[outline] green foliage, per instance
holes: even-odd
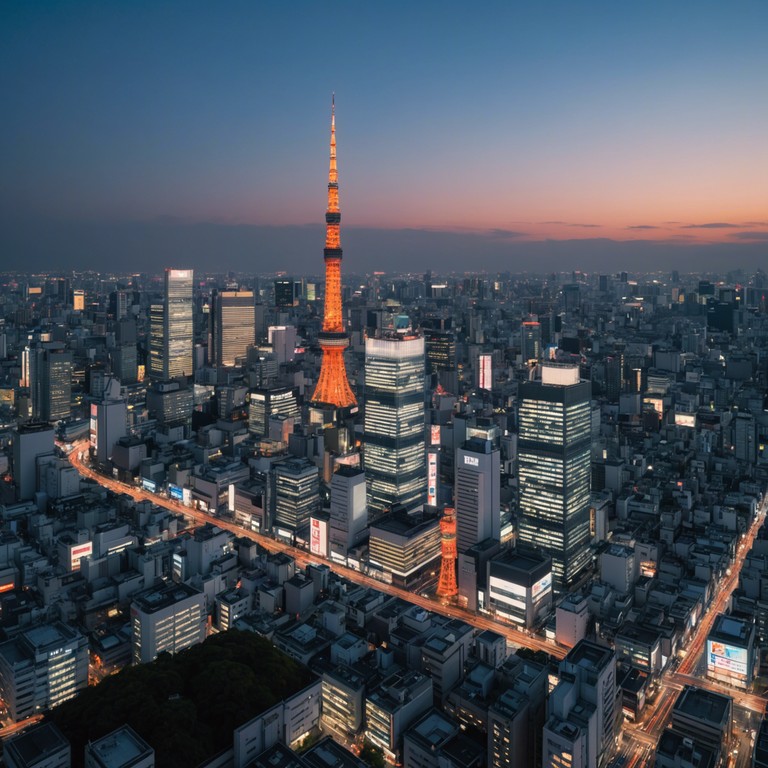
[[[362,761],[372,768],[386,768],[385,758],[382,749],[374,745],[370,742],[366,741],[362,748],[359,756]]]
[[[153,663],[136,667],[129,667],[53,710],[50,716],[72,743],[73,767],[82,765],[85,744],[106,734],[126,723],[130,725],[155,749],[157,768],[184,768],[199,764],[217,752],[231,745],[233,730],[309,683],[312,677],[308,670],[274,648],[270,642],[252,633],[230,630],[176,655],[163,654]]]

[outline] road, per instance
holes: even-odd
[[[704,689],[728,695],[734,699],[734,710],[747,710],[739,713],[739,718],[760,715],[765,711],[768,701],[765,697],[720,684],[695,674],[705,647],[707,637],[718,614],[724,612],[734,590],[738,585],[739,575],[745,560],[764,521],[768,507],[768,494],[766,494],[757,516],[740,543],[728,577],[718,585],[716,594],[687,644],[685,657],[676,670],[667,669],[662,675],[656,699],[648,705],[637,723],[623,725],[625,734],[619,754],[625,758],[623,765],[629,768],[639,768],[653,765],[655,746],[668,723],[677,696],[685,685],[694,685]],[[742,749],[739,754],[739,761],[745,760]],[[648,753],[647,748],[652,745],[653,749]]]
[[[0,730],[0,740],[4,740],[21,732],[30,726],[42,720],[44,715],[37,714],[15,723],[11,723],[7,725]]]
[[[126,494],[137,500],[145,500],[188,518],[198,525],[210,523],[239,536],[248,536],[270,552],[281,552],[293,557],[300,568],[310,563],[323,562],[335,573],[353,583],[380,591],[449,618],[461,620],[481,630],[490,630],[504,637],[513,645],[545,652],[561,660],[568,650],[552,642],[529,634],[489,617],[478,615],[452,604],[448,604],[381,581],[358,571],[308,553],[304,550],[243,528],[235,523],[180,504],[142,489],[102,475],[83,462],[81,454],[86,456],[89,444],[86,440],[73,443],[73,449],[69,455],[70,462],[81,475],[118,494]]]
[[[768,511],[768,494],[766,494],[758,514],[740,543],[729,575],[720,584],[714,597],[686,645],[686,655],[676,671],[669,669],[663,673],[655,699],[647,705],[638,723],[624,723],[621,745],[618,755],[624,768],[640,768],[653,765],[656,745],[661,734],[668,724],[675,701],[684,685],[694,685],[732,696],[735,707],[742,708],[749,714],[762,714],[768,701],[765,697],[728,687],[694,674],[716,615],[723,613],[738,582],[741,569]],[[568,650],[556,644],[528,634],[488,617],[475,614],[452,604],[448,604],[386,583],[331,561],[324,560],[331,570],[351,582],[378,590],[447,617],[461,620],[481,630],[490,630],[503,636],[513,645],[546,652],[560,660]],[[247,535],[271,552],[282,552],[294,558],[300,567],[323,560],[298,548],[242,528],[234,523],[191,508],[183,507],[175,502],[99,474],[84,463],[79,456],[87,454],[88,441],[79,441],[68,457],[80,474],[119,494],[127,494],[138,500],[146,500],[187,517],[197,525],[210,523],[239,535]]]

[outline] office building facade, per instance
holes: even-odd
[[[255,329],[255,307],[253,291],[234,290],[216,291],[212,295],[210,319],[209,361],[217,367],[234,367],[238,360],[245,358],[248,348],[255,345],[256,340]]]
[[[193,295],[194,275],[193,270],[166,269],[164,277],[164,297],[162,303],[153,304],[150,309],[149,374],[153,380],[163,381],[191,376],[194,372],[193,361]]]
[[[460,553],[486,539],[500,540],[500,450],[494,447],[492,441],[478,437],[472,437],[456,452],[455,483],[455,503],[457,523],[457,551]]]
[[[423,337],[408,333],[394,334],[384,338],[368,338],[365,343],[365,467],[367,479],[369,513],[374,516],[380,515],[395,504],[412,506],[424,501],[426,493],[425,418],[425,365]]]
[[[520,541],[546,551],[553,560],[553,578],[555,586],[561,588],[574,582],[589,564],[591,452],[590,383],[580,381],[578,366],[542,366],[542,381],[525,382],[520,388],[518,451],[519,475]]]

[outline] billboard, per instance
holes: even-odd
[[[480,389],[490,390],[492,387],[492,356],[489,354],[484,354],[479,356],[479,382],[478,384]]]
[[[552,582],[552,574],[548,573],[538,581],[533,584],[532,589],[532,597],[534,600],[545,595],[551,590]]]
[[[430,425],[430,444],[434,446],[439,446],[441,442],[441,425]]]
[[[168,489],[169,497],[178,501],[181,501],[183,498],[183,492],[182,488],[178,486],[173,484],[169,484]]]
[[[312,517],[311,519],[310,542],[310,550],[312,554],[326,558],[328,555],[328,525],[327,521]]]
[[[90,406],[90,422],[89,426],[90,430],[90,444],[94,450],[98,450],[98,409],[97,404],[93,403]]]
[[[747,677],[748,656],[747,649],[733,646],[724,642],[708,639],[707,644],[708,672],[713,672],[716,670],[721,670],[733,675],[745,678]]]
[[[688,427],[695,428],[695,414],[690,413],[676,412],[675,415],[675,425]]]
[[[142,478],[142,487],[143,489],[153,493],[156,492],[157,487],[156,482],[150,479],[146,478]]]
[[[427,502],[429,505],[436,506],[437,502],[437,455],[434,451],[430,451],[427,456],[428,470],[428,493]]]
[[[80,558],[92,556],[93,548],[92,542],[89,541],[72,547],[70,551],[70,570],[75,571],[80,570]]]

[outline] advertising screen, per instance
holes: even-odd
[[[691,428],[695,428],[695,414],[679,412],[675,412],[675,424],[678,426],[683,426]]]
[[[180,501],[183,499],[183,492],[182,488],[178,486],[173,484],[169,484],[168,489],[170,498]]]
[[[93,546],[91,541],[72,547],[70,552],[71,558],[70,566],[72,571],[80,570],[80,558],[92,556]]]
[[[492,388],[492,355],[479,355],[479,388],[489,390]]]
[[[428,452],[428,494],[427,503],[433,506],[437,504],[437,495],[436,491],[437,475],[437,455],[433,452]]]
[[[441,442],[441,425],[430,425],[430,444],[434,446],[436,445],[439,446]]]
[[[153,493],[156,492],[156,484],[153,480],[146,478],[142,478],[142,485],[143,489]]]
[[[544,595],[551,589],[552,581],[552,576],[550,572],[537,582],[534,583],[532,587],[532,598],[535,599]]]
[[[327,521],[315,518],[311,518],[310,545],[310,550],[312,554],[324,557],[328,557],[327,546]]]
[[[748,653],[746,649],[735,647],[720,641],[707,640],[708,662],[708,668],[711,670],[717,669],[743,677],[747,676]]]

